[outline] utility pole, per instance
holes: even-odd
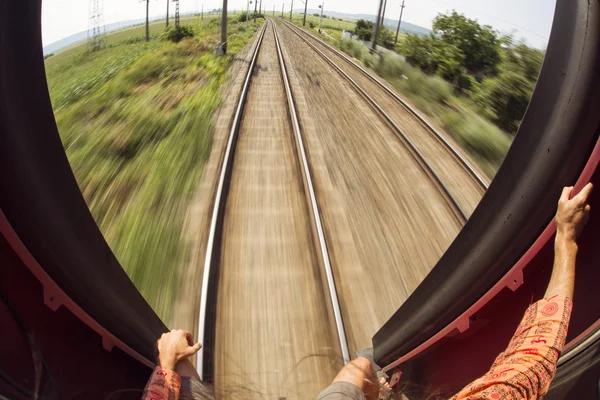
[[[88,34],[88,51],[96,51],[102,48],[105,44],[105,26],[103,20],[103,0],[90,0],[89,7],[89,19],[87,36]]]
[[[274,17],[275,13],[275,5],[273,5],[273,12],[272,14]]]
[[[307,12],[307,6],[308,0],[304,0],[305,7],[303,21],[303,26],[307,25],[306,24]]]
[[[169,25],[169,2],[172,0],[167,0],[166,18],[166,27],[170,26]]]
[[[405,7],[404,2],[405,4],[404,0],[403,1],[401,7],[401,11],[400,15],[397,29],[396,34],[395,41],[394,45],[397,45],[401,24],[403,14],[403,10]]]
[[[217,55],[225,55],[227,52],[227,6],[228,8],[227,0],[223,0],[222,14],[221,23],[221,42],[217,49]]]
[[[286,3],[282,2],[282,11],[281,16],[283,19],[284,15],[284,10],[285,4]]]
[[[246,22],[247,26],[249,23],[249,9],[250,5],[252,2],[253,1],[247,0],[247,11]]]
[[[291,2],[290,17],[290,21],[292,21],[293,5],[293,0]]]
[[[376,20],[372,42],[371,53],[373,53],[376,49],[376,42],[379,35],[380,25],[380,17],[382,12],[384,0],[380,0],[379,8]]]
[[[203,20],[203,14],[204,16],[203,9],[203,3],[202,6],[201,11],[202,9],[201,14],[201,20]]]
[[[145,33],[145,37],[146,41],[149,41],[149,4],[150,0],[145,0],[146,2],[146,18]]]
[[[320,16],[319,33],[321,33],[322,25],[323,14],[324,4],[324,0],[321,6],[320,4],[319,7],[321,10]]]
[[[256,23],[256,19],[257,9],[258,0],[254,0],[255,2],[254,1],[255,6],[254,13],[254,23]]]
[[[384,22],[385,16],[387,5],[387,0],[384,0],[384,4],[382,13],[381,17],[381,21],[380,24],[382,28],[385,28],[385,26]]]

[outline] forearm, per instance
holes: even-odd
[[[538,399],[548,391],[552,379],[556,370],[556,362],[564,345],[572,306],[571,300],[563,295],[554,295],[549,298],[540,300],[529,307],[507,349],[497,357],[489,372],[466,387],[451,400],[488,400],[491,392],[508,396],[502,398],[514,398],[531,400]]]
[[[553,269],[550,281],[544,297],[547,299],[554,296],[563,296],[573,299],[575,276],[575,269],[578,247],[573,236],[557,230],[555,241],[555,255]]]
[[[179,396],[181,384],[181,377],[172,370],[158,366],[153,371],[151,376],[144,390],[142,400],[161,399],[172,399],[177,400]]]

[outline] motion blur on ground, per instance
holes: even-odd
[[[181,322],[174,317],[177,299],[195,267],[199,244],[190,238],[190,232],[204,227],[189,227],[196,192],[201,185],[212,150],[217,118],[231,89],[230,82],[244,71],[232,68],[237,58],[248,53],[266,17],[284,17],[340,50],[385,81],[457,147],[489,183],[501,164],[522,120],[542,66],[545,51],[452,8],[450,0],[431,23],[430,29],[411,25],[410,1],[406,1],[403,23],[396,27],[400,2],[389,2],[394,15],[387,14],[378,36],[376,50],[372,52],[376,16],[353,16],[309,8],[304,24],[304,11],[298,4],[290,13],[289,4],[260,4],[254,19],[253,4],[236,4],[238,10],[229,9],[227,55],[218,55],[221,27],[221,9],[196,9],[183,15],[175,22],[173,3],[168,27],[164,18],[105,32],[104,25],[85,40],[45,55],[47,79],[56,120],[69,161],[91,213],[124,269],[159,316],[170,326]],[[445,238],[432,256],[426,244],[412,253],[392,255],[410,264],[412,255],[422,255],[425,270],[430,269],[458,231],[438,233]],[[409,215],[402,229],[410,231],[417,212],[409,206],[389,207]],[[349,159],[353,169],[365,169],[371,161],[354,154],[340,155]],[[379,234],[351,222],[351,232],[360,238]],[[375,194],[389,183],[365,181],[363,186]],[[325,211],[325,230],[335,228],[334,217]],[[347,131],[360,128],[348,119]],[[351,196],[352,191],[340,191],[339,196]],[[284,37],[284,44],[292,47],[292,40]],[[366,244],[356,252],[370,252]],[[390,164],[390,176],[399,172]],[[197,311],[190,301],[189,315]],[[388,308],[392,311],[402,304],[393,303]],[[428,208],[432,205],[419,203],[416,207]],[[335,104],[331,104],[330,112],[336,114]],[[89,24],[99,27],[92,16]],[[305,93],[309,107],[313,100]],[[289,57],[301,53],[288,51]],[[378,1],[371,5],[375,13]],[[372,275],[383,273],[373,269]],[[345,138],[352,141],[349,131]],[[342,304],[343,311],[351,306]]]

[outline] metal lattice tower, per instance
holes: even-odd
[[[179,0],[174,0],[175,4],[175,24],[176,28],[179,28],[180,26],[180,21],[179,4]]]
[[[103,4],[103,0],[90,0],[89,5],[89,13],[88,30],[87,34],[88,38],[88,51],[96,51],[102,48],[105,44],[106,31],[104,23],[103,12],[104,8]]]

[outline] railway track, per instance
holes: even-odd
[[[217,394],[224,398],[313,398],[335,375],[341,363],[349,361],[349,353],[332,271],[299,123],[275,24],[268,20],[260,33],[242,90],[227,144],[214,204],[205,261],[199,320],[198,339],[206,346],[198,353],[197,367],[202,379],[214,380]]]
[[[324,41],[286,21],[281,19],[285,26],[297,35],[354,86],[356,90],[360,93],[392,128],[411,150],[413,155],[436,183],[450,205],[455,211],[464,224],[475,208],[488,187],[487,181],[443,134],[438,131],[416,110],[391,89],[347,56]]]

